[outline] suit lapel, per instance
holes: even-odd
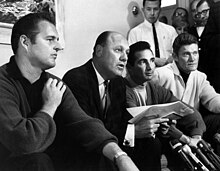
[[[90,60],[88,66],[88,70],[89,82],[92,84],[88,85],[88,86],[92,87],[90,89],[90,93],[92,94],[92,98],[93,102],[90,102],[94,104],[98,112],[99,118],[103,118],[103,110],[101,105],[102,105],[100,97],[99,90],[98,80],[94,69],[92,64],[92,60]]]

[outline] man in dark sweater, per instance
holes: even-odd
[[[58,52],[62,49],[58,41],[58,34],[52,17],[46,13],[32,13],[23,17],[16,22],[12,30],[11,43],[14,54],[11,58],[10,62],[0,67],[0,162],[0,170],[6,169],[13,170],[53,170],[53,165],[50,159],[45,152],[52,155],[53,159],[57,159],[55,165],[56,170],[58,166],[62,170],[69,169],[70,165],[59,165],[62,159],[66,159],[67,155],[63,152],[73,153],[74,148],[81,148],[95,155],[106,156],[108,161],[115,159],[115,163],[120,170],[136,170],[137,168],[126,154],[118,147],[116,138],[104,128],[103,124],[97,119],[89,117],[79,106],[75,98],[67,86],[57,77],[45,71],[50,68],[54,67]],[[80,170],[77,166],[76,159],[71,158],[71,167],[76,170]]]

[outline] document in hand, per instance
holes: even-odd
[[[151,119],[156,118],[168,118],[174,120],[180,119],[181,118],[186,115],[191,114],[195,111],[194,110],[190,108],[180,101],[175,102],[162,104],[152,105],[135,107],[127,108],[128,112],[134,117],[128,121],[131,123],[135,123],[134,124],[141,120],[143,117]]]

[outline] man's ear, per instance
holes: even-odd
[[[174,60],[177,61],[178,61],[178,55],[177,57],[176,53],[172,52],[174,53],[172,55]]]
[[[103,46],[102,46],[98,44],[95,49],[95,53],[97,57],[101,57],[103,52]]]
[[[22,47],[24,47],[26,50],[28,47],[30,39],[25,35],[21,35],[19,39],[19,41]]]

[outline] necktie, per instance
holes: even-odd
[[[103,107],[103,114],[104,120],[106,118],[106,114],[107,110],[110,105],[110,101],[109,92],[108,87],[109,89],[109,82],[110,81],[106,80],[104,82],[104,93],[102,101]]]
[[[152,23],[153,30],[153,34],[155,47],[155,55],[156,57],[160,57],[160,54],[158,40],[157,35],[155,27],[155,25],[156,24]]]

